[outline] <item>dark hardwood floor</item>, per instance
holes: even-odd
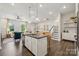
[[[76,46],[74,42],[64,40],[60,42],[54,40],[50,40],[50,47],[48,49],[48,54],[46,55],[51,56],[76,56],[77,55],[76,50]]]
[[[14,42],[16,41],[12,38],[7,38],[9,39],[5,39],[3,42],[2,46],[2,50],[0,50],[0,56],[32,56],[32,55],[22,44],[22,40],[19,42]]]
[[[68,41],[62,40],[64,41],[59,42],[54,40],[50,40],[50,46],[48,48],[48,54],[45,56],[76,56],[76,50],[75,52],[76,47],[74,42]],[[14,39],[12,38],[7,38],[9,39],[5,39],[3,42],[2,46],[2,50],[0,50],[0,56],[33,56],[22,44],[22,40],[19,42],[15,43]]]

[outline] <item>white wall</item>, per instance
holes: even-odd
[[[1,26],[0,30],[1,28],[2,38],[6,38],[7,31],[7,27],[8,25],[7,26],[8,22],[6,19],[1,19]],[[14,25],[14,32],[21,32],[21,26],[22,22],[20,21],[10,19],[12,20],[10,21],[9,22]]]
[[[5,19],[1,19],[1,28],[2,38],[6,38],[7,31],[7,27],[8,21]],[[11,21],[11,22],[14,26],[14,31],[17,32],[21,32],[21,22],[19,21]]]
[[[21,32],[21,24],[25,23],[24,21],[11,20],[10,22],[14,25],[14,31],[17,32]],[[26,27],[27,29],[25,30],[34,32],[35,30],[34,29],[35,27],[33,26],[36,26],[32,23],[28,23],[26,22]]]
[[[33,23],[27,23],[27,31],[34,33],[35,31],[35,24]]]
[[[12,20],[14,19],[10,19],[9,22],[10,23],[14,25],[14,32],[21,32],[21,24],[25,21],[23,21],[16,19]],[[6,38],[7,30],[7,25],[8,21],[5,19],[1,19],[1,26],[0,30],[1,28],[2,38]],[[27,31],[32,31],[34,34],[35,28],[34,26],[36,25],[32,23],[27,23],[27,27],[26,25],[27,29]]]
[[[74,22],[69,18],[75,16],[75,15],[74,11],[73,13],[69,13],[62,15],[62,32],[64,29],[64,22]],[[73,29],[71,30],[69,31],[71,32],[75,32],[75,30]]]
[[[64,22],[68,23],[67,22],[69,23],[74,22],[69,18],[75,16],[75,12],[71,12],[73,13],[69,13],[62,15],[62,32],[63,34],[62,37],[64,36],[64,32],[63,32],[64,30],[65,29],[64,26],[65,28]],[[73,26],[72,27],[74,26],[75,28],[67,28],[68,32],[69,30],[69,35],[65,35],[65,36],[69,36],[69,38],[67,39],[74,40],[74,35],[78,34],[77,33],[77,29],[74,23],[72,24],[68,24],[71,26],[69,27]]]
[[[5,38],[6,37],[7,29],[6,31],[7,27],[7,20],[5,19],[1,19],[1,30],[2,38]]]
[[[75,12],[73,12],[71,13],[63,14],[61,18],[62,20],[62,32],[64,29],[64,22],[69,21],[67,22],[72,22],[72,19],[71,21],[70,17],[75,16]]]
[[[38,27],[39,28],[38,31],[49,31],[51,27],[54,25],[54,22],[55,20],[46,20],[47,21],[41,22],[41,23],[38,23]],[[46,28],[46,26],[48,26],[48,29]],[[44,28],[45,27],[45,28]]]
[[[58,13],[58,15],[55,21],[54,21],[54,26],[56,26],[58,28],[53,32],[54,33],[54,40],[61,41],[61,30],[63,29],[61,27],[62,24],[61,24],[61,13]],[[58,37],[55,37],[55,34],[58,35]],[[56,34],[55,31],[59,33]],[[55,29],[55,28],[54,28]],[[57,30],[57,31],[56,31]]]
[[[38,23],[38,27],[40,28],[38,29],[39,31],[43,31],[43,32],[47,30],[44,30],[44,25],[48,25],[48,30],[50,30],[53,25],[59,28],[57,30],[59,32],[57,34],[58,35],[58,38],[56,39],[54,38],[53,40],[61,41],[61,26],[60,26],[61,24],[60,23],[61,22],[61,14],[60,13],[58,13],[58,16],[55,19],[52,19],[52,20],[48,20],[44,22]],[[54,32],[52,31],[51,34],[53,34],[54,37]],[[49,32],[49,31],[48,31]]]
[[[21,21],[13,21],[14,28],[14,32],[21,32]]]

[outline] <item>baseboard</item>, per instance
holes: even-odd
[[[62,40],[51,38],[53,40],[59,41],[60,42]]]

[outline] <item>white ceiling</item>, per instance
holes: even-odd
[[[41,21],[46,18],[51,19],[49,20],[53,20],[57,17],[58,13],[64,14],[67,13],[71,12],[75,12],[75,3],[41,3],[37,4],[39,3],[17,3],[13,5],[15,6],[13,6],[9,3],[0,3],[0,18],[4,16],[5,18],[5,16],[9,18],[10,18],[10,17],[15,19],[17,15],[18,16],[19,16],[26,20],[33,22],[37,22],[38,21],[34,19],[37,17],[40,17],[39,18]],[[29,15],[29,5],[31,7],[30,10],[30,16]],[[49,12],[52,12],[51,16],[50,14],[49,16]],[[38,10],[38,16],[37,15],[37,8]],[[40,4],[43,6],[41,7],[40,8]],[[65,6],[67,8],[62,8]],[[29,16],[30,18],[29,20]]]

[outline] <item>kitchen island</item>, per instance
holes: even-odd
[[[36,35],[32,34],[28,34],[24,35],[25,39],[24,40],[25,44],[24,42],[25,47],[31,51],[35,56],[43,56],[47,54],[47,36],[43,35],[38,35],[34,34]]]

